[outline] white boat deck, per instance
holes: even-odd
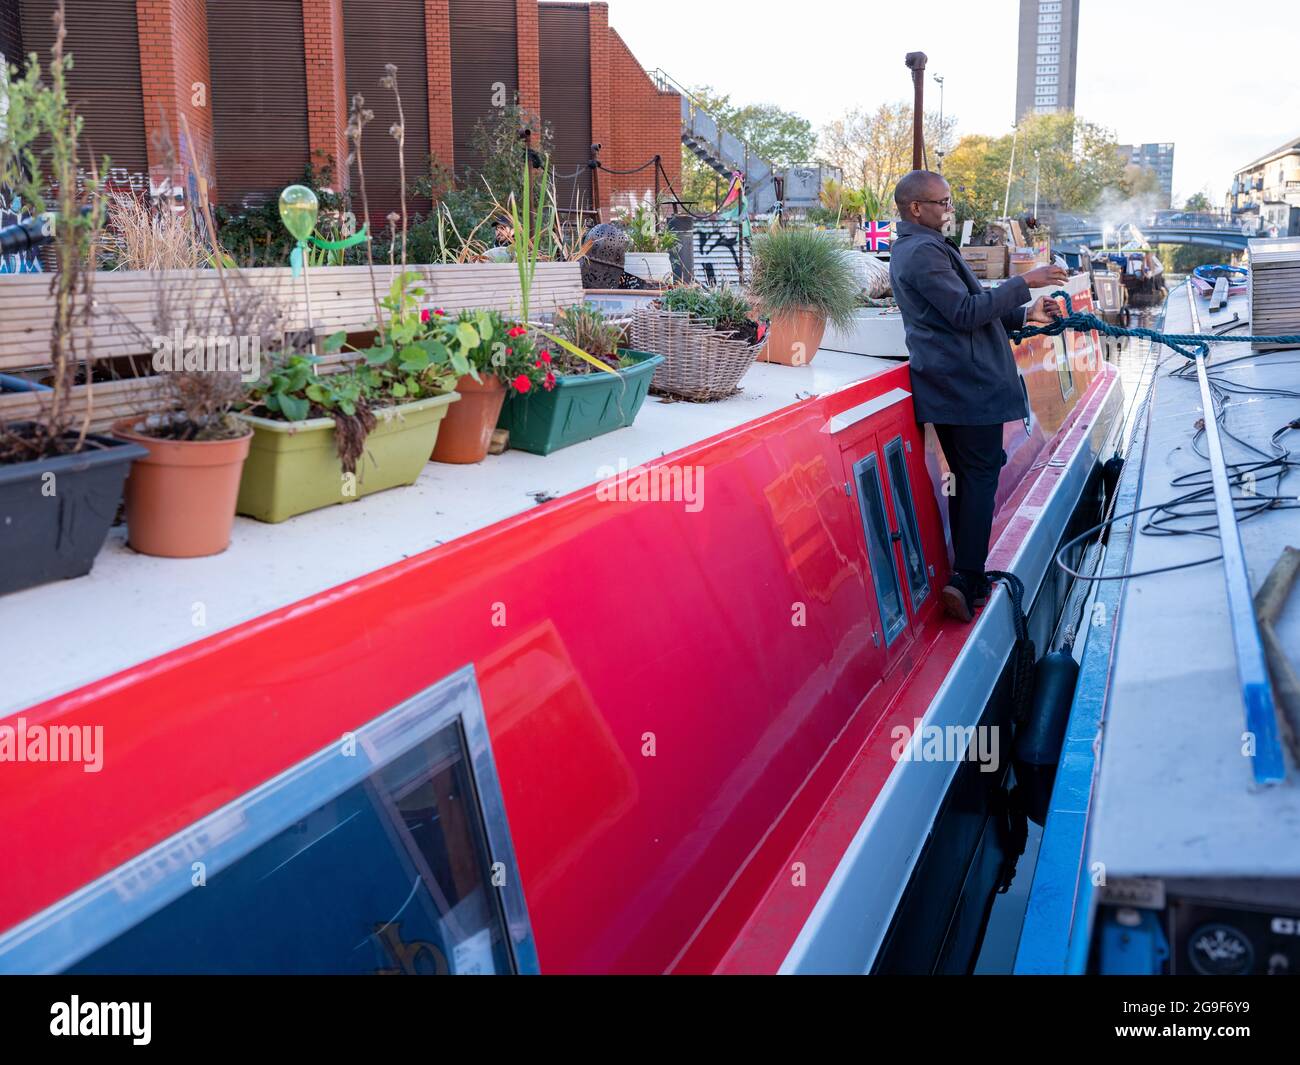
[[[1216,561],[1196,568],[1133,579],[1125,587],[1106,710],[1089,861],[1103,863],[1109,877],[1300,877],[1300,771],[1289,758],[1287,782],[1261,790],[1254,787],[1250,760],[1242,753],[1245,716],[1236,667],[1222,564]],[[1186,361],[1180,355],[1156,348],[1162,359],[1152,398],[1139,506],[1148,506],[1188,492],[1170,481],[1210,466],[1191,446],[1196,423],[1203,416],[1197,381],[1167,376]],[[1300,509],[1266,511],[1240,524],[1253,589],[1256,593],[1286,545],[1300,546]],[[1215,369],[1215,364],[1250,353],[1248,344],[1215,345],[1209,368],[1231,382],[1300,391],[1300,353],[1283,350]],[[1225,430],[1268,453],[1271,434],[1298,414],[1295,398],[1234,394],[1227,408]],[[1135,535],[1129,572],[1139,572],[1215,556],[1219,540],[1203,536],[1154,536]],[[1295,661],[1300,644],[1300,587],[1292,593],[1278,634]],[[1191,332],[1191,313],[1184,291],[1171,295],[1165,331]],[[1244,297],[1235,297],[1224,312],[1212,316],[1198,297],[1202,330],[1247,313]],[[1300,476],[1293,474],[1281,482],[1260,481],[1260,493],[1295,495],[1300,492]],[[1228,463],[1260,460],[1224,434],[1224,446]],[[1213,524],[1212,504],[1205,503],[1198,524]],[[1300,433],[1290,432],[1280,443],[1297,451]]]
[[[532,509],[541,501],[579,490],[602,480],[602,468],[634,467],[777,411],[799,401],[838,390],[896,366],[897,362],[824,350],[802,369],[756,363],[744,378],[740,394],[719,403],[665,402],[649,396],[634,425],[544,457],[511,450],[473,466],[427,465],[417,484],[303,515],[273,526],[237,517],[229,550],[204,559],[174,560],[140,556],[127,546],[124,526],[113,529],[89,576],[30,589],[0,599],[6,666],[0,693],[0,718]]]

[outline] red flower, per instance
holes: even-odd
[[[520,393],[527,393],[531,388],[531,381],[526,375],[521,374],[513,380],[513,387]]]
[[[552,390],[556,385],[556,375],[552,372],[548,372],[544,380],[544,386],[546,390]]]
[[[539,359],[534,361],[534,366],[539,369],[543,367],[543,362]]]
[[[509,347],[508,346],[505,350],[506,355],[513,355],[513,349]]]
[[[426,323],[431,319],[431,314],[430,310],[426,308],[422,310],[421,315],[421,322]]]
[[[543,363],[549,364],[552,360],[551,353],[547,350],[543,350],[540,355],[540,358]]]
[[[525,335],[527,331],[524,327],[514,327],[508,330],[507,335],[512,338],[516,338]]]
[[[438,316],[445,316],[446,312],[442,309],[435,309],[434,314]]]

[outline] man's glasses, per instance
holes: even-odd
[[[919,203],[934,204],[950,208],[954,205],[951,197],[938,200],[929,199],[912,201],[912,202]]]

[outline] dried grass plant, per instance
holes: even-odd
[[[108,230],[104,244],[115,259],[115,269],[130,271],[189,270],[204,267],[213,252],[200,236],[188,211],[177,212],[166,202],[152,204],[131,194],[118,192],[110,194],[108,208]]]

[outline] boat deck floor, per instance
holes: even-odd
[[[1244,711],[1238,678],[1222,564],[1216,561],[1192,568],[1131,579],[1125,583],[1111,668],[1089,861],[1103,863],[1108,876],[1197,877],[1300,877],[1300,772],[1289,762],[1287,782],[1262,790],[1254,788],[1250,761],[1243,753]],[[1196,376],[1170,376],[1187,361],[1158,345],[1152,355],[1159,360],[1151,395],[1144,454],[1134,453],[1128,461],[1144,463],[1138,506],[1149,507],[1193,490],[1179,480],[1209,469],[1204,440],[1192,441],[1203,413]],[[1222,424],[1227,463],[1261,461],[1243,442],[1271,456],[1270,436],[1300,413],[1295,396],[1232,393]],[[1251,352],[1244,343],[1213,346],[1209,371],[1227,385],[1300,391],[1300,351],[1281,351],[1229,362]],[[1286,546],[1300,545],[1300,511],[1293,500],[1289,509],[1270,509],[1239,524],[1253,589],[1256,593]],[[1212,558],[1219,550],[1217,537],[1137,534],[1127,571],[1135,573]],[[1186,290],[1172,292],[1164,329],[1172,334],[1198,331]],[[1294,657],[1300,645],[1300,592],[1292,594],[1278,633]],[[1223,312],[1212,316],[1197,297],[1200,332],[1248,314],[1244,297],[1234,297]],[[1260,475],[1259,493],[1295,496],[1300,492],[1300,475],[1293,474],[1278,484]],[[1191,507],[1210,513],[1176,524],[1183,528],[1216,524],[1211,502]],[[1280,444],[1300,451],[1300,431],[1281,437]]]
[[[895,367],[896,361],[823,350],[808,366],[795,368],[758,363],[748,371],[739,394],[717,403],[670,402],[650,396],[634,425],[544,457],[513,450],[468,467],[429,463],[414,486],[388,491],[270,525],[237,517],[229,550],[209,558],[178,560],[142,556],[129,548],[124,526],[115,527],[89,576],[30,589],[0,599],[7,663],[0,691],[0,718],[525,512],[544,502],[595,484],[621,467],[629,469],[764,417],[810,397],[829,394]]]

